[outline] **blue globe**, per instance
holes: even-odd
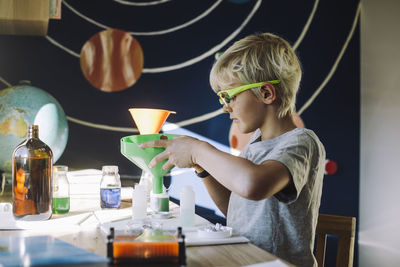
[[[43,90],[27,84],[23,84],[0,90],[0,170],[10,174],[12,167],[12,154],[17,145],[21,143],[26,138],[27,130],[29,125],[39,125],[39,138],[50,147],[53,153],[53,162],[56,162],[61,156],[66,146],[68,138],[68,123],[64,112],[61,106],[55,98]]]

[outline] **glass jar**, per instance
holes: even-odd
[[[70,192],[69,183],[67,177],[68,167],[63,165],[54,165],[53,168],[53,193],[52,206],[52,210],[54,214],[64,214],[69,212],[70,206]]]
[[[53,155],[51,149],[43,142],[39,138],[39,130],[37,125],[29,125],[26,140],[16,147],[13,153],[12,160],[12,176],[13,198],[13,214],[15,219],[28,221],[45,220],[49,219],[52,214],[52,169]]]
[[[121,203],[121,184],[120,177],[118,171],[118,166],[102,166],[102,178],[100,184],[100,204],[101,208],[119,208]]]

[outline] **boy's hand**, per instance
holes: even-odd
[[[153,158],[149,164],[149,167],[152,168],[160,162],[166,159],[168,159],[166,163],[163,165],[163,169],[167,170],[172,168],[174,166],[181,168],[190,168],[195,165],[194,152],[198,143],[202,142],[197,139],[191,137],[185,136],[179,136],[169,140],[164,139],[151,141],[145,143],[139,144],[139,148],[160,147],[165,148],[165,151],[164,151]]]

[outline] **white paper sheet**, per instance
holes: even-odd
[[[0,230],[42,230],[51,231],[69,228],[70,229],[75,226],[79,227],[82,222],[83,222],[91,216],[92,216],[92,213],[84,213],[77,215],[70,216],[61,218],[43,221],[16,221],[13,217],[12,213],[6,214],[1,214],[2,218],[0,221]]]
[[[185,232],[185,237],[186,235],[185,242],[186,246],[196,246],[213,245],[226,244],[243,243],[247,243],[250,241],[245,237],[232,235],[234,236],[223,238],[217,238],[219,239],[213,238],[205,238],[199,237],[197,231],[192,231],[194,232]]]

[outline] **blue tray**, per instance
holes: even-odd
[[[107,258],[85,250],[56,238],[49,236],[35,236],[31,237],[15,236],[0,236],[0,266],[17,266],[58,265],[81,264],[88,264],[95,263],[107,266],[108,260]]]

